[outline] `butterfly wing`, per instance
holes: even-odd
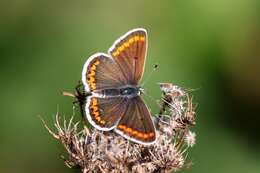
[[[141,97],[137,96],[128,100],[128,105],[126,110],[123,116],[119,122],[115,130],[115,131],[123,136],[128,139],[138,143],[147,145],[155,142],[156,138],[155,128],[149,111],[145,104],[144,103]]]
[[[84,85],[85,89],[85,91],[90,92],[96,90],[100,90],[108,88],[116,88],[116,87],[125,85],[127,82],[117,63],[108,55],[101,53],[96,53],[89,58],[84,65],[82,73],[82,81]]]
[[[128,82],[128,84],[137,85],[143,74],[146,55],[147,43],[147,35],[146,30],[141,28],[131,30],[117,40],[115,42],[111,48],[109,50],[109,54],[112,56],[119,66],[124,76]]]
[[[124,113],[125,113],[128,103],[126,98],[122,97],[103,98],[91,96],[87,98],[87,102],[85,106],[85,110],[86,116],[91,125],[100,130],[107,131],[112,130],[118,123]]]
[[[89,92],[111,88],[116,88],[127,85],[137,85],[143,75],[147,44],[147,35],[145,29],[135,29],[130,31],[118,39],[109,50],[109,55],[99,53],[95,54],[88,59],[84,66],[82,74],[82,80],[86,91]],[[132,98],[122,97],[101,97],[97,95],[94,95],[87,98],[87,102],[85,106],[85,111],[88,121],[95,127],[100,130],[108,131],[114,128],[116,132],[120,134],[126,138],[138,143],[145,144],[150,144],[155,142],[156,136],[154,125],[152,121],[150,113],[140,96]]]

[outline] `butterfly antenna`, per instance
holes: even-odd
[[[147,78],[145,79],[144,80],[141,85],[142,89],[144,87],[145,83],[149,80],[153,73],[158,67],[158,64],[154,64],[153,69],[149,74]]]

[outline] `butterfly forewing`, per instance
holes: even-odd
[[[143,74],[146,54],[147,44],[147,35],[145,30],[140,28],[141,29],[135,29],[131,31],[130,31],[123,36],[118,39],[109,50],[109,54],[113,57],[121,69],[123,73],[129,84],[137,85]]]
[[[115,131],[120,134],[129,139],[135,142],[143,144],[151,144],[155,142],[156,136],[154,125],[149,111],[148,109],[141,98],[142,97],[136,96],[138,97],[131,98],[128,105],[125,113],[119,122],[117,126]]]
[[[100,53],[95,53],[97,54],[92,55],[85,64],[83,68],[82,76],[82,80],[85,87],[85,90],[88,92],[96,90],[100,90],[108,88],[115,88],[127,84],[127,82],[122,73],[117,63],[108,55]]]
[[[118,123],[122,116],[125,112],[128,104],[126,98],[121,97],[107,98],[103,98],[91,96],[87,99],[87,103],[85,107],[86,115],[89,122],[95,127],[100,130],[108,131],[109,130],[113,129]]]

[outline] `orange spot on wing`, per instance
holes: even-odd
[[[139,36],[135,36],[134,39],[136,41],[138,41],[139,40]]]
[[[99,109],[98,108],[97,106],[91,106],[92,111],[95,112]]]
[[[136,138],[147,139],[152,138],[155,134],[153,132],[147,133],[143,133],[133,129],[124,125],[120,124],[119,126],[118,124],[118,129],[119,129],[128,134],[134,136],[138,137]]]
[[[134,38],[130,38],[128,42],[130,43],[128,44],[132,44],[134,42]]]
[[[133,130],[132,135],[137,135],[139,132],[135,130]]]
[[[120,125],[122,124],[118,125],[119,130],[120,129],[123,129],[124,127],[124,125]]]
[[[92,98],[92,104],[93,106],[97,105],[97,98]]]
[[[144,138],[144,134],[140,132],[136,135],[140,138]]]
[[[95,83],[95,78],[91,76],[92,77],[89,77],[88,81],[91,85],[94,81]]]
[[[145,41],[145,37],[140,37],[140,41]]]
[[[149,135],[147,134],[145,134],[143,135],[144,139],[149,138]]]
[[[124,46],[125,45],[120,45],[122,46],[118,47],[118,51],[121,52],[125,49]]]
[[[95,71],[96,70],[96,66],[97,65],[93,64],[90,69],[92,70],[90,71]]]
[[[153,137],[155,134],[152,132],[148,134],[150,136],[148,137]]]
[[[127,128],[124,130],[128,133],[132,133],[132,129],[131,128]]]
[[[129,47],[130,44],[127,42],[123,44],[125,45],[124,46],[125,48]]]
[[[97,65],[101,64],[100,63],[99,59],[98,61],[97,59],[95,63],[93,64]]]
[[[95,80],[96,71],[97,67],[96,66],[100,64],[100,61],[99,60],[95,60],[97,61],[93,62],[90,68],[90,71],[88,75],[88,79],[87,81],[89,86],[92,90],[96,89],[96,85]]]
[[[99,117],[99,112],[96,111],[96,112],[91,113],[96,117]]]
[[[115,56],[115,57],[119,55],[120,53],[118,50],[114,52],[113,51],[113,56]]]
[[[93,70],[92,69],[88,75],[90,77],[95,76],[95,71]]]
[[[90,85],[92,90],[96,89],[96,83],[93,83]]]
[[[95,117],[98,122],[102,121],[100,120],[102,119],[98,116],[99,117]]]
[[[117,56],[123,51],[127,48],[133,43],[139,41],[144,41],[145,39],[145,37],[143,36],[134,36],[130,38],[125,42],[121,45],[117,45],[119,46],[113,51],[112,55],[115,57]]]

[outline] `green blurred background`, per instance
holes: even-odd
[[[194,94],[194,100],[198,103],[197,116],[197,126],[193,129],[197,134],[197,143],[188,154],[188,160],[193,161],[193,166],[181,172],[200,173],[213,172],[260,173],[260,125],[260,76],[260,43],[259,0],[228,0],[210,1],[206,0],[124,1],[85,1],[59,1],[13,0],[0,2],[0,52],[1,60],[0,67],[1,85],[0,148],[1,146],[0,172],[6,173],[23,172],[53,173],[78,172],[65,166],[59,156],[65,153],[61,145],[48,134],[37,115],[41,115],[51,126],[58,106],[61,113],[68,116],[72,114],[72,99],[61,96],[61,91],[65,90],[72,91],[80,78],[83,64],[92,53],[99,52],[106,52],[115,39],[129,30],[138,27],[143,27],[147,29],[149,36],[148,58],[146,63],[145,76],[151,71],[154,63],[159,63],[159,68],[153,75],[145,87],[148,93],[157,99],[161,96],[156,82],[172,82],[178,85],[190,88],[199,88]],[[155,114],[157,109],[154,102],[148,98],[148,103]]]

